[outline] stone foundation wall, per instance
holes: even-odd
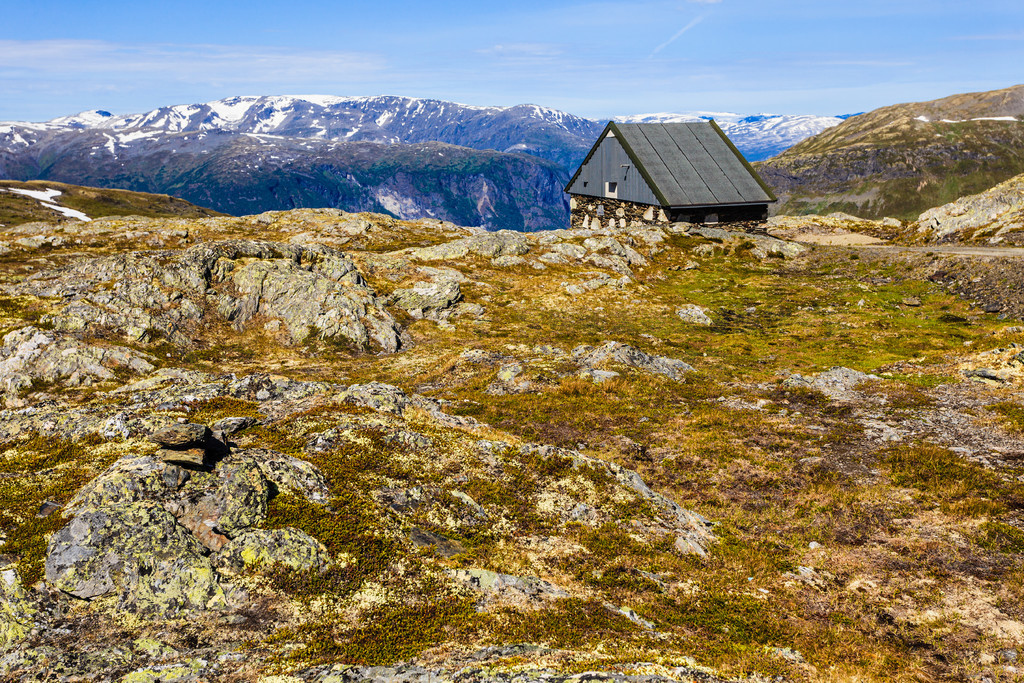
[[[668,213],[660,207],[613,199],[575,195],[570,198],[570,227],[576,229],[598,229],[612,227],[622,228],[650,224],[664,224],[676,222],[687,222],[704,225],[712,213],[718,219],[710,224],[730,229],[756,233],[764,233],[767,219],[767,207],[736,207],[713,210],[703,209]]]
[[[581,196],[573,196],[570,200],[570,228],[597,229],[609,227],[613,220],[615,227],[623,228],[633,225],[668,223],[670,219],[659,206],[647,205],[613,199]]]

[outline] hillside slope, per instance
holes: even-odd
[[[428,217],[497,229],[535,230],[557,227],[567,222],[568,207],[561,190],[569,176],[558,164],[531,156],[469,149],[435,142],[397,145],[366,142],[343,142],[216,131],[166,134],[155,131],[124,136],[115,141],[103,130],[87,129],[37,142],[16,154],[0,155],[0,175],[16,178],[34,178],[168,194],[230,214],[248,214],[301,207],[387,212],[405,219]]]
[[[827,213],[839,210],[868,218],[895,217],[912,220],[925,210],[989,188],[1024,171],[1024,85],[1001,90],[957,95],[929,102],[893,105],[853,117],[798,144],[777,157],[758,165],[758,171],[782,200],[774,209],[778,213]]]
[[[221,215],[217,212],[165,194],[155,194],[82,186],[50,181],[35,181],[23,182],[0,179],[0,225],[12,226],[35,221],[81,220],[74,214],[83,214],[86,218],[134,215],[148,217],[171,217],[194,218]]]

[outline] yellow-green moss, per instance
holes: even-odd
[[[1012,402],[1000,402],[987,407],[988,410],[999,415],[1004,425],[1008,431],[1017,432],[1024,432],[1024,407]]]

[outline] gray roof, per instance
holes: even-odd
[[[707,122],[622,124],[609,123],[594,149],[611,133],[617,138],[663,206],[694,206],[728,204],[765,203],[777,201],[776,197],[714,121]],[[579,170],[567,186],[571,186]]]

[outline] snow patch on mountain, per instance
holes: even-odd
[[[55,198],[63,193],[62,191],[54,189],[36,190],[31,190],[19,188],[0,189],[0,190],[15,194],[26,196],[36,200],[43,206],[69,217],[78,219],[84,222],[91,221],[91,218],[84,213],[55,203]]]

